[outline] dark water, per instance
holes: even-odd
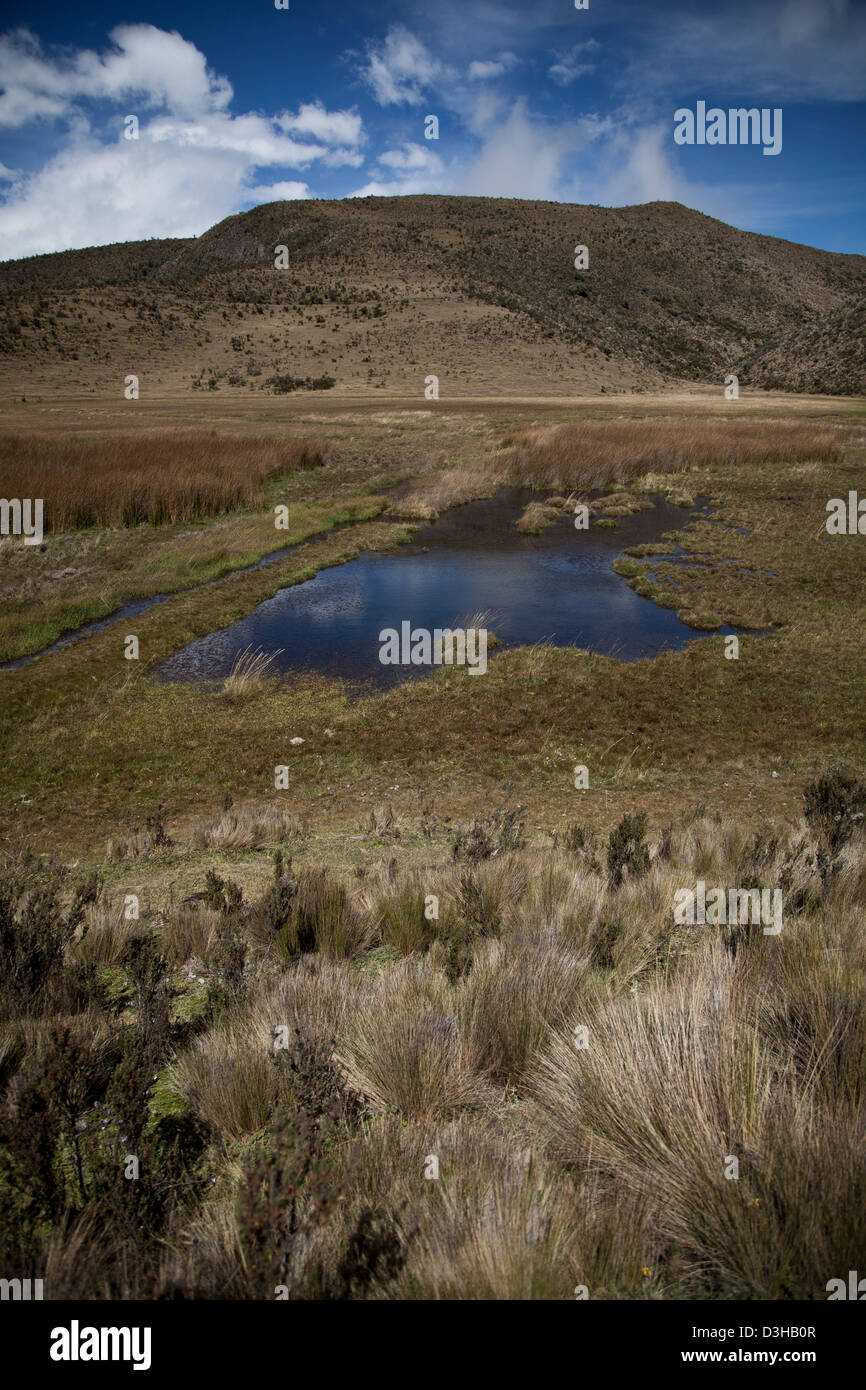
[[[610,566],[626,546],[658,539],[664,531],[681,527],[688,514],[657,499],[652,509],[621,519],[615,531],[594,526],[579,532],[567,513],[539,536],[523,536],[513,525],[533,493],[513,489],[449,510],[438,522],[417,531],[412,545],[386,555],[366,553],[341,566],[321,571],[314,579],[282,590],[239,622],[195,641],[172,656],[159,670],[167,680],[207,680],[227,676],[238,653],[249,647],[276,652],[275,669],[320,671],[349,680],[387,685],[429,673],[429,668],[380,665],[379,631],[410,621],[413,628],[465,627],[473,613],[488,611],[487,627],[506,645],[531,644],[547,639],[558,645],[575,645],[630,661],[677,649],[701,636],[680,623],[675,614],[637,596]]]

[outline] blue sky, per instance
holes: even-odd
[[[291,0],[287,11],[266,0],[232,4],[172,3],[19,5],[12,0],[0,30],[0,259],[121,240],[198,234],[229,214],[271,199],[417,193],[466,193],[612,205],[673,199],[745,229],[846,252],[866,252],[866,0],[593,0],[579,11],[572,0],[444,0],[385,4],[356,0]],[[674,112],[701,102],[718,107],[781,108],[783,139],[779,155],[765,155],[760,145],[677,145]],[[439,118],[439,139],[424,138],[428,115]],[[124,137],[124,117],[138,119],[138,140]]]

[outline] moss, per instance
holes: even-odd
[[[640,566],[632,559],[623,556],[616,559],[613,563],[612,567],[615,573],[620,576],[629,579],[634,579],[642,573]]]
[[[673,610],[677,608],[679,603],[679,599],[675,594],[668,593],[653,586],[654,590],[652,596],[654,601],[658,606],[668,610]]]
[[[626,555],[640,558],[655,555],[675,554],[676,547],[671,541],[658,541],[645,543],[629,547],[625,551]]]
[[[690,628],[701,631],[715,631],[721,626],[721,620],[718,615],[709,610],[701,610],[681,609],[676,613],[679,620]]]

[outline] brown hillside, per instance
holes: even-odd
[[[866,293],[866,257],[830,253],[741,231],[670,202],[615,209],[503,199],[419,196],[272,203],[226,219],[199,238],[139,242],[36,257],[0,265],[0,384],[8,392],[85,391],[122,394],[125,376],[138,375],[142,392],[183,394],[210,389],[246,394],[312,383],[359,395],[372,386],[423,394],[425,377],[436,374],[442,395],[653,389],[675,381],[720,385],[726,372],[736,371],[743,386],[839,394],[866,393],[863,304]],[[589,270],[574,270],[574,249],[579,242],[589,247]],[[274,269],[275,247],[288,246],[289,268]]]

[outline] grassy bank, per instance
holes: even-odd
[[[353,825],[374,797],[392,799],[398,812],[424,797],[463,815],[511,780],[530,801],[537,824],[553,829],[573,812],[573,765],[588,767],[587,813],[601,824],[626,810],[633,795],[655,816],[709,796],[720,806],[762,798],[781,813],[801,778],[833,760],[863,761],[861,697],[866,668],[862,594],[866,565],[858,537],[827,537],[823,527],[826,500],[856,486],[864,455],[855,438],[844,437],[824,457],[744,463],[735,453],[673,473],[643,474],[641,486],[713,498],[712,518],[693,518],[684,505],[679,554],[641,554],[623,580],[671,607],[764,633],[741,636],[737,659],[728,659],[722,636],[708,636],[681,651],[629,665],[598,654],[546,647],[494,653],[483,680],[467,681],[463,672],[442,670],[434,678],[351,702],[339,682],[297,677],[257,683],[241,704],[215,689],[164,686],[150,674],[173,650],[242,616],[285,584],[302,581],[321,567],[406,539],[405,527],[373,519],[306,543],[274,566],[183,593],[134,620],[141,660],[125,661],[122,632],[114,627],[15,673],[5,673],[2,724],[5,752],[0,826],[40,842],[46,833],[88,852],[100,853],[110,828],[121,816],[141,823],[160,800],[178,821],[219,803],[229,793],[239,802],[269,798],[293,811],[315,809],[322,824]],[[325,487],[339,470],[339,456],[298,486]],[[307,502],[308,516],[327,524],[329,503],[325,497]],[[274,767],[291,764],[290,790],[274,792]],[[376,508],[382,500],[344,497],[341,507]]]

